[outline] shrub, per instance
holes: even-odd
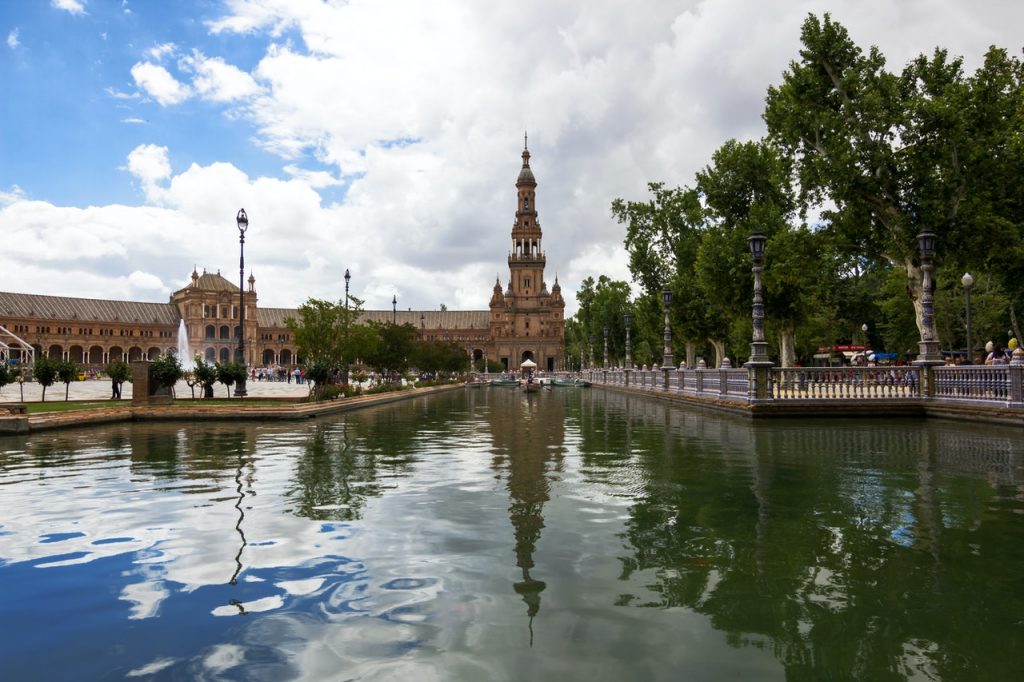
[[[321,388],[319,392],[319,400],[333,400],[343,395],[343,390],[341,386],[335,385],[326,385]]]
[[[157,388],[172,389],[182,375],[182,371],[180,363],[176,356],[168,353],[159,357],[151,362],[152,378]]]
[[[51,359],[44,355],[41,355],[36,358],[33,368],[33,376],[42,388],[42,401],[45,402],[45,395],[46,389],[53,384],[57,377],[60,362]]]

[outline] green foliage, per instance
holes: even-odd
[[[342,387],[338,385],[329,385],[323,387],[320,392],[318,398],[320,400],[332,400],[342,396],[344,392]]]
[[[13,377],[11,369],[6,361],[0,361],[0,389],[10,383]]]
[[[78,376],[82,369],[78,363],[68,360],[62,360],[57,362],[57,377],[66,387],[65,400],[69,400],[69,391],[70,383],[78,380]]]
[[[380,324],[376,323],[371,325],[376,329],[378,337],[378,344],[371,354],[363,357],[367,364],[381,374],[386,374],[394,372],[401,374],[405,372],[409,365],[409,359],[413,354],[418,335],[416,329],[410,324],[397,325],[390,323]]]
[[[204,362],[202,358],[198,356],[195,359],[195,367],[192,373],[194,378],[202,388],[204,397],[212,397],[212,386],[218,381],[218,368],[215,363],[211,364]]]
[[[231,395],[231,386],[239,382],[245,381],[248,376],[248,372],[245,365],[239,362],[218,363],[218,362],[214,364],[217,381],[225,385],[227,389],[229,398]]]
[[[59,361],[53,360],[44,355],[38,355],[33,366],[33,377],[39,383],[42,388],[42,401],[45,401],[45,394],[48,387],[52,386],[57,378],[60,365]]]
[[[113,380],[121,383],[131,380],[131,371],[130,366],[126,362],[119,360],[114,360],[107,364],[103,371]]]
[[[164,354],[151,362],[151,376],[157,388],[172,389],[177,382],[181,378],[183,373],[181,367],[180,362],[176,356],[172,354]]]
[[[409,390],[413,387],[400,383],[385,383],[368,389],[364,393],[368,395]]]
[[[410,364],[421,371],[434,373],[442,371],[451,372],[465,371],[469,363],[469,359],[465,350],[455,342],[438,340],[414,340]]]
[[[1024,64],[1000,48],[990,48],[980,69],[966,75],[961,61],[940,49],[915,59],[898,72],[889,71],[878,49],[861,50],[838,22],[809,15],[802,28],[800,53],[777,86],[769,88],[764,116],[770,137],[756,142],[725,141],[691,185],[674,189],[650,182],[647,201],[614,200],[611,214],[626,227],[625,242],[631,274],[643,291],[632,304],[635,316],[634,356],[639,364],[650,349],[657,363],[661,344],[660,291],[667,286],[673,293],[670,315],[674,339],[701,353],[709,344],[742,362],[750,341],[752,292],[751,258],[745,239],[755,230],[767,235],[763,280],[767,335],[787,363],[834,343],[865,342],[861,324],[869,324],[866,342],[879,350],[912,351],[920,334],[921,273],[916,235],[925,229],[937,233],[935,308],[938,333],[944,347],[964,347],[966,302],[958,277],[965,269],[975,275],[974,340],[1006,338],[1024,301]],[[594,280],[583,281],[578,320],[566,323],[566,346],[574,364],[587,355],[592,335],[600,363],[602,322],[594,320]],[[609,343],[618,352],[618,338]]]
[[[298,355],[304,359],[305,367],[326,366],[329,372],[336,368],[341,368],[354,358],[364,357],[373,350],[375,334],[371,333],[366,325],[357,324],[362,310],[362,300],[350,295],[348,307],[343,301],[334,302],[315,298],[310,298],[298,308],[298,317],[285,319],[285,323],[293,334],[298,348]]]

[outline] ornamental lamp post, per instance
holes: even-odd
[[[239,362],[247,369],[247,363],[245,358],[244,341],[245,312],[244,297],[244,244],[245,236],[248,226],[248,219],[245,210],[241,207],[236,216],[236,222],[240,237],[240,250],[239,321],[238,348],[237,353]],[[247,397],[246,382],[246,377],[241,377],[236,383],[234,397]]]
[[[344,342],[345,340],[344,354],[342,358],[342,363],[344,374],[344,382],[347,386],[348,380],[348,368],[346,358],[348,350],[349,322],[349,286],[351,277],[349,269],[347,267],[344,274],[345,286],[345,315],[344,319],[345,329],[344,328],[345,335]]]
[[[662,370],[674,369],[671,348],[672,339],[670,323],[670,308],[672,293],[667,287],[662,293],[665,312],[664,329],[664,341]]]
[[[925,230],[917,235],[918,246],[921,259],[922,281],[922,294],[921,298],[922,318],[921,338],[919,342],[919,352],[918,357],[913,364],[926,365],[936,365],[943,364],[943,359],[940,353],[934,319],[932,263],[936,242],[936,234]]]
[[[752,317],[753,329],[752,333],[751,352],[747,365],[771,365],[768,355],[764,332],[764,311],[761,276],[765,251],[766,237],[761,231],[754,231],[747,239],[753,262],[752,270],[754,278]]]
[[[592,371],[595,367],[594,356],[594,335],[590,334],[588,338],[589,340],[589,367]]]
[[[630,331],[633,318],[633,314],[626,312],[623,317],[625,326],[625,365],[624,369],[625,375],[625,385],[629,385],[629,374],[632,368],[631,345]]]
[[[349,286],[351,277],[349,269],[346,269],[344,274],[345,286],[345,309],[347,313],[349,306]]]
[[[768,347],[764,333],[764,310],[761,278],[767,237],[756,227],[747,240],[752,257],[753,289],[752,316],[752,340],[750,346],[750,357],[744,365],[748,370],[748,399],[752,401],[769,400],[771,391],[769,369],[773,365],[768,355]]]
[[[392,302],[393,306],[393,325],[396,324],[397,298],[397,294],[395,294],[394,293]]]
[[[608,368],[608,342],[609,328],[604,325],[603,330],[604,345],[603,360],[604,369],[607,370]]]
[[[666,287],[662,293],[665,312],[664,340],[663,357],[663,363],[661,368],[663,372],[665,390],[670,389],[670,371],[674,369],[672,354],[672,339],[670,321],[670,307],[672,294],[670,289]]]
[[[868,345],[868,338],[867,333],[869,328],[867,323],[862,323],[861,330],[863,334],[865,349],[867,349]]]
[[[966,273],[960,278],[965,291],[966,315],[966,329],[967,355],[966,364],[973,364],[972,328],[971,325],[971,302],[970,295],[974,280],[970,273]]]

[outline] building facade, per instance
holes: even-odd
[[[189,351],[211,361],[226,362],[235,358],[239,338],[240,298],[245,308],[243,337],[247,364],[251,367],[294,367],[299,361],[297,347],[285,320],[298,314],[295,308],[260,308],[254,278],[250,273],[246,290],[240,295],[239,287],[221,275],[193,270],[188,285],[172,293],[167,303],[121,301],[0,292],[0,357],[26,363],[32,355],[71,360],[95,370],[114,360],[144,360],[179,351],[180,339],[187,339]],[[364,310],[361,320],[413,325],[423,339],[456,342],[475,360],[497,361],[513,371],[528,358],[547,371],[561,369],[564,352],[564,302],[557,279],[549,292],[544,276],[546,261],[536,203],[536,181],[529,164],[530,152],[524,148],[517,182],[517,205],[512,230],[512,248],[508,253],[509,276],[507,289],[502,290],[500,279],[495,283],[488,310],[452,311]]]

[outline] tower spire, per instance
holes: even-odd
[[[527,131],[524,130],[524,150],[528,150],[528,138]]]

